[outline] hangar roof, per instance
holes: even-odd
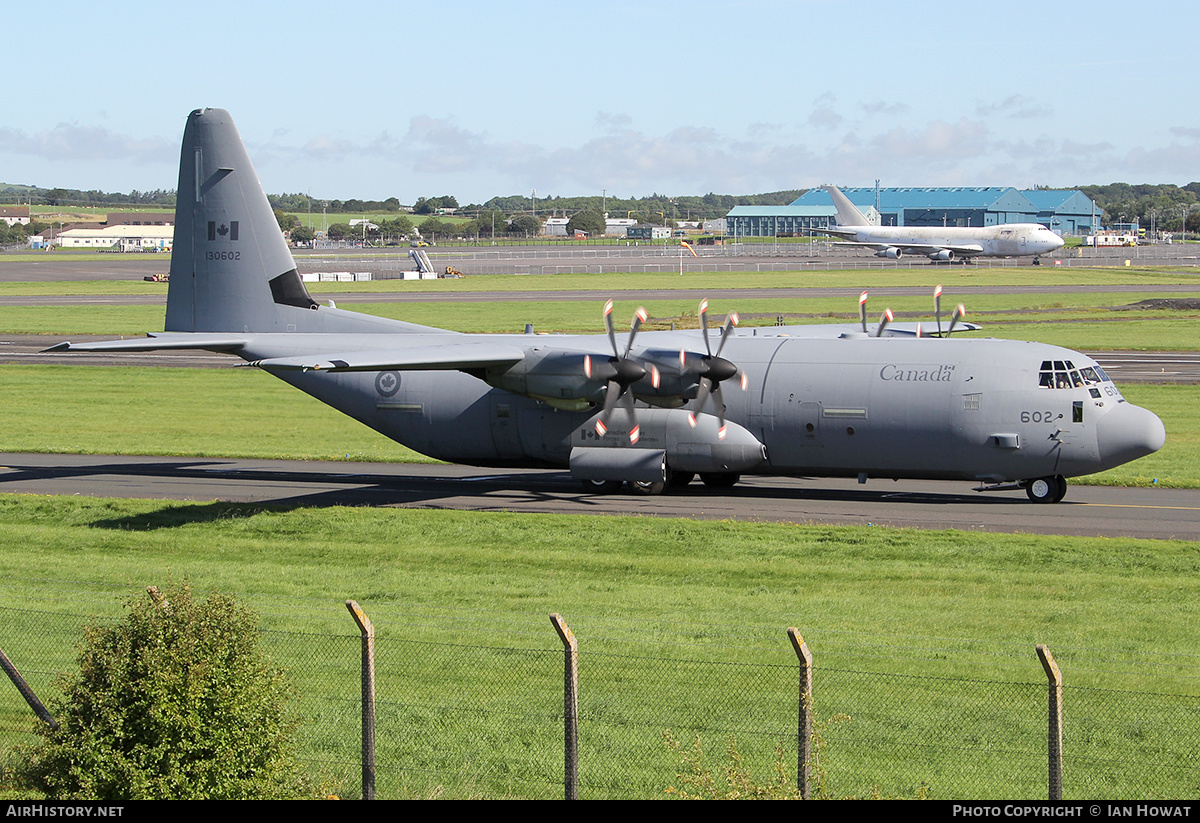
[[[1021,193],[1035,205],[1039,212],[1050,212],[1084,214],[1090,213],[1094,207],[1093,201],[1078,190],[1054,189],[1044,189],[1040,190],[1026,190]]]
[[[894,187],[879,189],[880,207],[881,212],[892,212],[910,208],[953,209],[981,209],[1003,211],[1034,211],[1032,205],[1022,192],[1012,187]],[[874,205],[876,189],[872,187],[852,187],[840,189],[856,206]],[[795,200],[792,205],[810,205],[832,203],[830,195],[821,188],[811,190]]]
[[[727,217],[749,216],[762,217],[828,217],[837,214],[831,200],[827,205],[794,204],[786,206],[773,206],[739,205],[734,207],[728,212]]]

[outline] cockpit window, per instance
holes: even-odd
[[[1080,388],[1111,381],[1099,366],[1087,366],[1077,370],[1071,360],[1063,361],[1042,361],[1039,373],[1038,384],[1040,388],[1063,389]]]

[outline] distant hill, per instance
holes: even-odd
[[[144,208],[148,206],[175,208],[175,190],[156,190],[148,192],[110,193],[97,190],[83,190],[59,188],[46,189],[31,185],[0,183],[0,204],[27,204],[36,205],[102,207],[111,208],[127,207]]]
[[[534,203],[526,194],[492,198],[482,205],[476,204],[458,208],[458,214],[466,216],[484,210],[497,210],[509,214],[528,213],[533,206],[540,215],[556,214],[570,216],[580,211],[606,208],[611,216],[635,216],[649,222],[656,220],[712,219],[724,216],[735,205],[787,205],[806,191],[802,189],[750,195],[720,195],[712,193],[701,196],[686,195],[674,197],[656,194],[640,198],[621,198],[596,196],[539,198]],[[21,204],[113,208],[174,208],[175,194],[174,190],[134,191],[127,193],[58,188],[48,189],[32,185],[0,183],[0,204]],[[405,211],[395,197],[383,201],[352,199],[344,200],[313,198],[311,203],[325,203],[327,213],[357,214]],[[292,213],[303,212],[310,208],[310,199],[304,194],[267,194],[273,208]]]

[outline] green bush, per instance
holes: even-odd
[[[130,600],[126,618],[120,623],[88,626],[81,646],[78,675],[62,676],[62,697],[50,708],[59,724],[56,729],[40,723],[42,741],[28,749],[22,782],[54,799],[83,798],[100,800],[298,797],[308,793],[294,755],[293,738],[296,723],[288,708],[289,690],[282,672],[268,664],[258,645],[257,616],[231,598],[215,593],[206,601],[195,600],[188,584],[170,585],[166,591]]]

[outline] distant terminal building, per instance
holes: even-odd
[[[888,188],[861,187],[840,189],[870,219],[867,209],[877,207],[880,226],[989,226],[1010,223],[1040,223],[1061,234],[1087,234],[1097,230],[1100,212],[1086,195],[1076,190],[1019,190],[1012,187],[904,187]],[[832,206],[830,195],[822,189],[813,189],[795,200],[791,206]]]

